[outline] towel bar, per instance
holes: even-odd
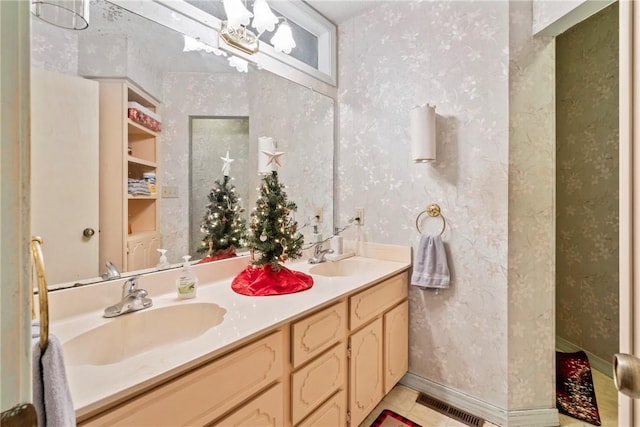
[[[420,227],[420,219],[424,214],[428,214],[428,216],[433,217],[438,217],[438,216],[442,219],[443,223],[442,229],[439,234],[441,235],[444,233],[446,226],[446,222],[444,217],[441,213],[441,207],[437,204],[430,204],[425,210],[418,214],[416,218],[416,228],[418,233],[422,234]]]
[[[38,285],[39,313],[40,313],[40,346],[41,352],[44,352],[48,345],[49,326],[48,293],[46,281],[46,273],[41,246],[43,242],[42,237],[34,236],[31,240],[31,250],[36,270]],[[33,297],[32,299],[32,310],[33,308]]]

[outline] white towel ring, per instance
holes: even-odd
[[[441,232],[438,234],[442,235],[444,233],[446,226],[446,222],[444,217],[441,213],[441,207],[437,204],[430,204],[426,209],[419,214],[416,219],[416,228],[418,233],[422,234],[420,227],[420,220],[423,215],[426,214],[431,217],[437,217],[439,216],[442,220],[443,224]]]

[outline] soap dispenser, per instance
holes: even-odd
[[[194,298],[196,295],[198,280],[190,265],[189,261],[192,256],[186,255],[182,257],[184,261],[180,274],[176,282],[177,288],[177,295],[179,299],[183,299]]]
[[[157,249],[157,250],[161,255],[159,259],[159,261],[156,267],[157,270],[160,270],[169,268],[170,266],[166,256],[167,249]]]

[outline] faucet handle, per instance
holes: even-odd
[[[122,292],[122,296],[123,298],[130,294],[135,292],[137,290],[139,275],[136,275],[131,277],[124,282]]]

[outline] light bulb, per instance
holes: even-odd
[[[271,39],[271,43],[276,50],[284,53],[289,54],[296,45],[295,41],[293,37],[291,28],[286,21],[279,25],[277,31]]]
[[[261,34],[265,31],[273,31],[278,21],[278,19],[273,13],[268,4],[266,0],[256,0],[253,8],[254,18],[252,22],[252,26]]]
[[[248,25],[253,14],[244,6],[241,0],[223,0],[223,4],[226,16],[227,16],[227,24],[229,28],[237,30],[242,26]]]

